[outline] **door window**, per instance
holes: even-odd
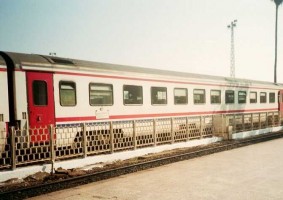
[[[47,83],[44,81],[38,80],[34,80],[32,85],[33,93],[33,99],[34,105],[39,106],[44,106],[48,104]]]

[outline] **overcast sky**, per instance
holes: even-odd
[[[0,0],[0,50],[6,51],[41,54],[48,54],[55,51],[58,56],[118,64],[129,65],[205,74],[224,76],[230,76],[230,39],[231,33],[227,26],[234,19],[239,20],[235,29],[235,53],[236,77],[241,78],[269,81],[273,82],[275,19],[275,4],[270,0],[151,0],[7,0]],[[278,82],[283,83],[283,12],[282,5],[279,10],[278,57]]]

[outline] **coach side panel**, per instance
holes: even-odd
[[[96,120],[105,120],[109,119],[116,120],[122,120],[142,118],[168,117],[194,115],[235,113],[252,112],[259,112],[274,111],[278,110],[277,95],[277,89],[259,85],[247,87],[223,85],[224,84],[209,84],[200,81],[192,83],[178,82],[178,80],[163,81],[157,80],[144,80],[140,79],[136,76],[120,78],[104,75],[103,77],[96,74],[91,74],[82,76],[78,73],[77,75],[65,73],[55,73],[54,78],[54,89],[56,117],[56,124],[88,122],[92,122]],[[105,89],[111,89],[113,93],[113,104],[100,106],[95,105],[91,105],[90,86],[95,83]],[[141,88],[142,99],[141,103],[135,104],[125,104],[125,100],[129,94],[124,90],[125,86],[136,86]],[[162,104],[152,104],[152,87],[161,88],[161,92],[157,94],[161,99],[166,97],[166,103]],[[181,91],[187,91],[187,103],[176,103],[174,95]],[[233,91],[233,102],[226,102],[226,97],[229,91]],[[212,94],[220,94],[220,102],[212,102]],[[275,99],[271,102],[269,99],[269,94],[274,94]],[[261,94],[265,94],[265,102],[261,102]],[[253,94],[256,96],[256,102],[251,101]],[[63,100],[61,94],[71,94],[71,96],[65,96]],[[202,98],[201,91],[204,95],[204,101],[196,98]]]
[[[0,56],[0,90],[1,94],[0,103],[0,152],[5,148],[6,140],[6,125],[9,121],[9,111],[8,92],[7,71],[6,65],[4,61]]]
[[[27,102],[27,91],[26,86],[27,88],[26,79],[26,72],[24,71],[19,70],[15,70],[14,75],[14,89],[15,97],[14,95],[15,109],[15,120],[20,122],[21,129],[26,129],[27,127],[28,114],[27,109],[28,109]]]
[[[0,62],[0,89],[1,93],[0,104],[0,122],[4,123],[9,121],[9,110],[8,93],[7,70],[5,64],[3,63],[1,64]]]

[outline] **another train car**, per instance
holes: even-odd
[[[7,122],[9,122],[9,112],[8,93],[8,88],[7,73],[7,69],[6,64],[3,58],[0,55],[0,89],[1,93],[0,104],[0,152],[2,152],[5,146],[6,142],[6,137],[7,131],[6,133],[7,127]]]
[[[283,93],[283,86],[267,82],[202,75],[187,73],[118,65],[39,55],[4,52],[0,52],[5,61],[0,59],[1,87],[6,95],[2,100],[0,109],[3,122],[8,122],[23,129],[42,127],[49,125],[62,126],[70,124],[92,123],[97,121],[124,120],[171,117],[198,115],[207,115],[233,113],[279,111],[283,112],[282,99],[278,99]],[[9,90],[9,114],[7,106],[7,96]],[[40,139],[35,138],[31,140],[48,140],[48,136]],[[6,73],[6,65],[9,70]]]

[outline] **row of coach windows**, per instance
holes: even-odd
[[[89,104],[92,106],[110,106],[114,104],[113,93],[113,84],[93,83],[89,83]],[[74,82],[64,81],[59,82],[60,94],[60,102],[61,106],[76,106],[76,85]],[[142,86],[128,85],[123,85],[123,99],[124,105],[143,105],[143,90]],[[167,104],[167,87],[151,87],[151,101],[152,105],[162,105]],[[258,99],[258,92],[251,91],[249,94],[249,103],[267,103],[267,98],[269,98],[269,103],[275,103],[275,93],[259,92],[259,102]],[[177,105],[188,104],[188,90],[185,88],[174,88],[173,95],[174,93],[174,104]],[[206,91],[203,89],[193,89],[193,100],[194,104],[206,104]],[[221,104],[221,90],[210,90],[210,104]],[[225,104],[235,104],[235,90],[225,90]],[[238,103],[243,104],[247,103],[247,91],[238,91]]]

